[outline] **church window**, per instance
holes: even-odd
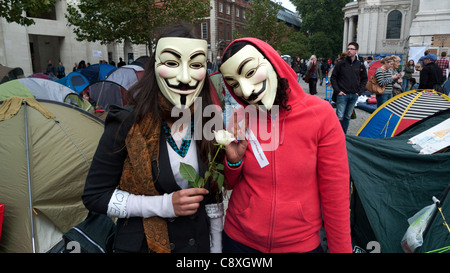
[[[394,10],[389,13],[387,22],[387,26],[386,39],[400,39],[401,33],[402,18],[402,14],[399,10]]]

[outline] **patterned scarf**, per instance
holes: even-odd
[[[159,145],[162,122],[160,119],[154,118],[150,115],[146,115],[140,123],[134,123],[127,136],[125,141],[128,152],[128,155],[124,163],[123,171],[120,183],[120,189],[134,194],[152,196],[160,194],[155,187],[155,179],[152,174],[152,167],[151,162],[158,161],[159,153]],[[157,216],[142,219],[147,242],[149,249],[158,253],[170,253],[169,238],[167,224],[166,220]]]

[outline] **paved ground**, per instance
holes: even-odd
[[[367,119],[371,114],[365,111],[358,108],[355,108],[355,110],[357,118],[350,121],[350,124],[347,133],[349,135],[355,135]],[[320,86],[320,83],[317,83],[317,90],[318,92],[316,96],[317,96],[324,99],[326,98],[326,94],[325,79],[322,86]],[[300,86],[302,87],[305,92],[309,94],[309,88],[307,83],[306,83],[302,80],[300,80]],[[331,96],[330,92],[328,96]]]

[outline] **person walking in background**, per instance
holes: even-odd
[[[437,59],[436,55],[431,53],[427,55],[426,55],[423,61],[425,65],[420,73],[419,84],[419,89],[437,89],[435,85],[439,85],[443,83],[443,79],[442,75],[443,75],[441,68],[435,63]]]
[[[329,70],[328,62],[323,58],[322,58],[320,62],[321,72],[320,82],[320,86],[322,86],[324,78],[326,77]]]
[[[297,77],[297,82],[300,82],[301,76],[301,61],[300,57],[299,58],[298,55],[292,63],[292,67],[294,71],[295,73],[296,71]]]
[[[50,76],[50,74],[54,76],[56,76],[56,70],[51,60],[48,60],[48,64],[46,68],[46,74],[49,74]]]
[[[394,75],[399,75],[399,76],[393,83],[393,87],[392,96],[395,96],[400,94],[403,92],[402,87],[402,75],[398,70],[399,67],[401,63],[401,58],[396,55],[393,55],[391,56],[393,60],[392,73]]]
[[[393,89],[394,81],[400,78],[402,74],[393,75],[394,60],[391,55],[384,58],[380,61],[382,66],[376,69],[375,76],[377,81],[380,86],[385,86],[385,90],[383,94],[379,95],[376,95],[377,103],[377,107],[379,107],[392,97],[392,93]]]
[[[403,92],[409,91],[410,90],[409,88],[410,80],[412,77],[412,75],[415,71],[415,63],[413,59],[409,60],[407,64],[405,65],[403,78],[402,83],[402,88]]]
[[[347,133],[347,131],[353,111],[359,95],[361,95],[365,91],[365,87],[368,80],[367,73],[364,64],[359,61],[356,56],[358,52],[359,46],[356,42],[350,42],[347,47],[347,56],[342,60],[337,63],[331,76],[331,82],[333,89],[333,94],[332,98],[336,103],[336,113],[344,132]]]
[[[445,57],[447,56],[447,52],[446,51],[442,51],[441,54],[441,58],[436,61],[436,64],[440,67],[442,71],[443,80],[444,82],[447,78],[447,75],[449,67],[449,60]]]
[[[127,64],[123,61],[122,57],[119,57],[119,59],[118,66],[116,67],[121,67]]]
[[[82,69],[87,67],[86,62],[83,60],[81,60],[78,65],[77,70]]]
[[[59,61],[57,69],[57,77],[60,79],[66,76],[65,71],[65,67],[63,65],[61,61]]]
[[[366,66],[366,71],[369,71],[371,63],[373,62],[373,58],[372,56],[368,56],[366,60],[364,62],[365,68]]]
[[[320,63],[317,61],[317,57],[314,55],[312,55],[309,60],[308,64],[307,65],[307,69],[305,73],[303,80],[309,84],[309,91],[311,95],[313,95],[317,94],[317,81],[322,79],[322,71]]]

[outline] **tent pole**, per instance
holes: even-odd
[[[30,170],[29,149],[28,131],[27,112],[27,105],[25,100],[23,101],[24,107],[25,134],[26,146],[27,170],[27,180],[28,184],[29,202],[30,213],[31,229],[31,234],[32,248],[32,252],[35,253],[35,240],[34,227],[33,210],[31,192],[31,179]]]

